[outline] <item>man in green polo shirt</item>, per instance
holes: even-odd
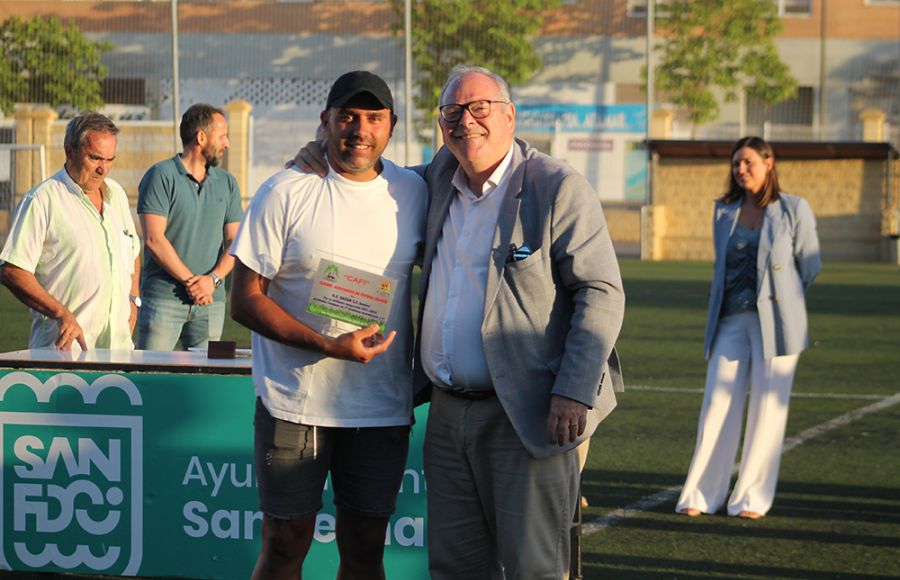
[[[141,308],[138,320],[137,349],[172,350],[180,340],[182,348],[206,347],[208,341],[220,339],[224,322],[226,297],[222,281],[233,268],[234,259],[228,252],[242,216],[240,192],[234,176],[217,167],[229,145],[225,115],[222,110],[207,104],[194,104],[184,114],[179,128],[184,150],[172,158],[154,165],[145,175],[140,184],[137,210],[144,235],[145,250],[141,284]]]

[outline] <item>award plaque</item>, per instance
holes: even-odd
[[[307,312],[365,328],[374,323],[379,325],[379,330],[383,334],[397,283],[395,279],[336,261],[321,258],[317,269],[309,302],[306,308]]]

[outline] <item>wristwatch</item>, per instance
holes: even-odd
[[[142,301],[140,296],[138,295],[129,295],[129,298],[132,303],[138,308],[142,308]]]
[[[218,275],[213,272],[210,272],[209,275],[213,281],[214,285],[214,288],[219,288],[222,284],[222,280]]]

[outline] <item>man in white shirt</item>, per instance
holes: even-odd
[[[333,85],[320,118],[328,140],[328,175],[323,179],[292,168],[279,172],[262,185],[248,208],[232,247],[235,263],[231,316],[252,330],[253,378],[258,397],[255,420],[255,459],[263,520],[263,545],[253,578],[297,577],[310,546],[325,479],[330,471],[335,495],[340,578],[385,578],[382,563],[386,525],[394,508],[408,450],[413,388],[411,363],[413,342],[410,303],[410,274],[423,240],[427,195],[423,179],[381,157],[396,124],[391,93],[384,81],[371,73],[356,71],[341,76]],[[375,287],[393,294],[383,337],[378,323],[362,328],[312,313],[313,293],[324,265],[337,284],[349,285],[348,272],[361,270]]]
[[[120,185],[108,177],[116,154],[118,129],[109,118],[87,110],[68,122],[64,141],[66,163],[60,171],[25,194],[16,209],[11,230],[0,257],[0,282],[30,309],[33,320],[28,348],[54,348],[68,350],[76,342],[84,351],[90,348],[133,349],[132,334],[140,301],[138,294],[140,245],[126,195]]]

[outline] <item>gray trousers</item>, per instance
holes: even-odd
[[[509,580],[530,579],[558,580],[569,576],[570,530],[578,497],[579,467],[576,449],[546,458],[535,459],[525,449],[496,397],[483,400],[460,399],[434,389],[424,444],[424,463],[428,494],[428,535],[429,569],[433,580],[505,578]]]

